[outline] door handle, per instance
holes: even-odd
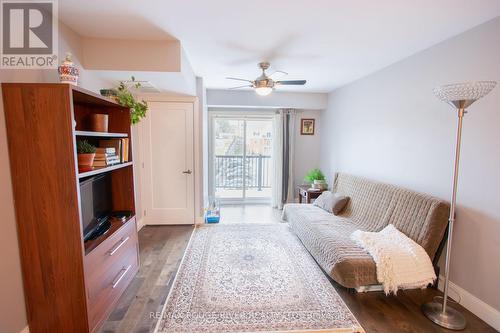
[[[183,174],[191,174],[192,172],[192,171],[188,169],[189,170],[182,171]]]

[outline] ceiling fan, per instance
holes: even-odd
[[[231,80],[245,81],[249,83],[249,84],[244,85],[231,88],[229,89],[236,89],[248,87],[254,88],[256,93],[262,96],[269,95],[273,90],[276,86],[285,85],[304,85],[306,82],[306,80],[284,80],[276,81],[271,78],[271,76],[277,73],[282,73],[287,75],[288,73],[281,71],[277,71],[269,75],[266,74],[266,70],[270,67],[270,62],[261,62],[257,65],[262,70],[262,74],[254,80],[240,79],[242,78],[226,77]]]

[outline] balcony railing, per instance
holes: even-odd
[[[243,163],[243,156],[239,155],[215,155],[215,189],[243,189],[243,187],[250,189],[250,188],[260,190],[271,187],[271,156],[263,155],[250,155],[245,157],[245,166]]]

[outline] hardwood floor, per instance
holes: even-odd
[[[353,293],[340,286],[334,282],[332,283],[367,333],[390,333],[394,332],[411,333],[446,333],[454,332],[435,325],[422,314],[420,308],[422,304],[427,302],[437,295],[442,295],[442,293],[435,289],[400,291],[397,296],[385,296],[384,292]],[[465,314],[468,323],[466,329],[459,332],[481,333],[498,332],[492,328],[473,314],[460,306],[456,306]]]
[[[139,233],[141,267],[139,272],[121,298],[117,306],[101,329],[101,333],[122,332],[152,332],[155,326],[160,313],[190,237],[193,227],[189,226],[146,226]],[[356,317],[367,333],[438,333],[453,332],[439,327],[428,320],[421,314],[420,305],[441,293],[434,289],[406,291],[400,291],[397,296],[385,296],[382,292],[354,293],[340,286],[332,281],[333,285]],[[267,207],[256,206],[222,208],[223,223],[246,222],[258,222],[257,216],[267,217],[274,216],[269,221],[279,221],[279,213]],[[462,307],[458,306],[466,316],[468,324],[465,330],[460,332],[475,333],[497,332],[477,317]]]
[[[146,226],[141,229],[139,233],[140,259],[140,270],[120,299],[116,307],[100,330],[101,333],[116,332],[133,332],[140,333],[153,332],[158,318],[160,314],[186,247],[194,226]]]

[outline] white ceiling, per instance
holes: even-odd
[[[286,87],[287,90],[318,92],[328,92],[338,87],[393,63],[500,15],[500,0],[494,0],[312,0],[198,0],[142,0],[61,0],[60,5],[60,19],[81,35],[110,38],[143,39],[165,39],[174,37],[180,40],[197,75],[203,77],[207,88],[226,88],[235,86],[235,82],[225,80],[226,75],[252,79],[259,75],[256,63],[263,60],[271,61],[273,69],[279,69],[289,72],[288,79],[307,79],[307,85],[302,87]]]

